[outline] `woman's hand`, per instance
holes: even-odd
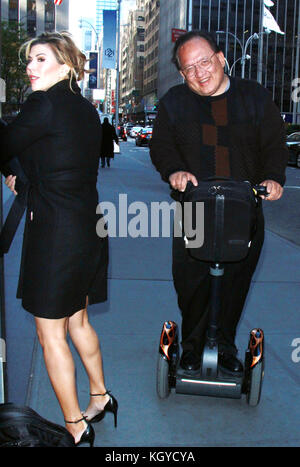
[[[13,193],[15,195],[17,195],[17,191],[16,193],[15,188],[16,176],[10,175],[5,179],[5,183],[8,187]]]

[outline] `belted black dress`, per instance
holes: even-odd
[[[16,156],[24,173],[24,177],[19,177],[17,188],[18,193],[6,221],[0,236],[0,255],[7,251],[23,211],[27,208],[17,297],[22,299],[22,307],[37,317],[56,319],[70,316],[85,307],[87,296],[90,304],[107,300],[108,238],[97,236],[96,227],[101,215],[96,212],[98,201],[98,194],[96,186],[101,142],[101,127],[97,112],[89,102],[81,96],[80,90],[74,81],[70,90],[69,79],[59,82],[46,91],[36,91],[30,95],[16,119],[1,133],[0,144],[0,166],[3,173],[4,164]]]

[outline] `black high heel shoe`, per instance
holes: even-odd
[[[110,391],[107,391],[103,394],[91,394],[89,395],[93,397],[98,396],[102,396],[109,395],[111,399],[107,402],[102,411],[91,419],[88,420],[89,423],[96,423],[100,421],[104,418],[106,412],[112,412],[114,416],[114,423],[115,429],[117,426],[117,419],[118,403],[114,396],[112,395]]]
[[[77,446],[83,443],[89,443],[91,448],[92,446],[93,448],[95,437],[95,433],[93,428],[86,419],[86,417],[82,417],[81,419],[74,421],[69,421],[65,420],[65,423],[71,423],[76,424],[84,420],[87,422],[87,427],[84,432],[83,432],[79,441],[80,442],[75,443],[75,446]]]

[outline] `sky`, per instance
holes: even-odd
[[[91,18],[95,18],[96,4],[96,0],[69,0],[69,30],[73,36],[74,40],[79,46],[82,38],[82,32],[78,24],[78,20],[80,17]],[[125,24],[127,20],[127,14],[129,10],[134,8],[136,4],[136,0],[121,0],[121,24]]]
[[[70,27],[72,27],[78,21],[79,16],[91,17],[95,17],[96,5],[96,0],[83,0],[85,1],[77,0],[69,0],[69,5]],[[127,21],[127,14],[128,10],[133,9],[136,3],[136,0],[121,0],[121,24]]]

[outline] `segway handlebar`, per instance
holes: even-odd
[[[267,187],[262,185],[252,185],[252,188],[254,192],[255,196],[266,196],[266,198],[269,194],[268,190],[267,192]]]
[[[183,193],[171,187],[171,197],[176,200],[181,200],[184,195],[184,193],[187,193],[196,188],[191,181],[188,181],[186,188]],[[269,193],[266,186],[257,184],[258,185],[253,185],[251,184],[252,189],[255,197],[263,196],[268,197]],[[228,180],[228,178],[217,177],[218,180],[222,179],[224,180]],[[210,178],[213,179],[213,177]]]

